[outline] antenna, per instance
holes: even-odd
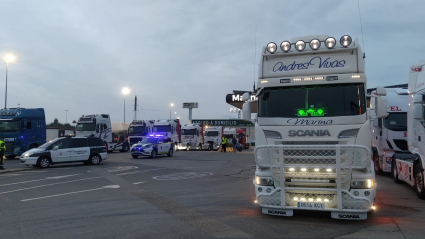
[[[257,24],[256,22],[255,31],[255,37],[254,52],[254,62],[253,66],[254,70],[253,72],[254,74],[254,78],[253,91],[255,91],[255,73],[256,63],[255,65],[256,61],[256,44],[257,28]]]
[[[362,23],[362,19],[360,9],[360,5],[359,0],[358,1],[358,8],[360,23],[361,30],[362,40],[363,48],[363,52],[365,52],[364,40],[363,33]],[[365,58],[365,53],[363,54],[363,58]]]
[[[137,110],[137,105],[138,99],[137,101],[137,96],[136,94],[134,101],[134,106],[133,113],[134,111],[134,116],[133,120],[136,121],[137,119],[137,114],[138,108]]]

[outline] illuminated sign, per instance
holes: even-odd
[[[310,108],[308,109],[297,109],[296,115],[300,117],[306,117],[310,116],[314,117],[319,116],[324,116],[324,109],[320,108]]]
[[[231,94],[231,101],[242,101],[242,95],[238,94]],[[253,93],[251,96],[250,94],[250,99],[248,99],[252,101],[257,100],[257,98]]]
[[[194,124],[201,124],[209,126],[254,126],[253,122],[246,120],[232,120],[214,119],[195,119],[191,121]]]
[[[237,108],[230,108],[230,112],[233,113],[237,113],[241,111],[241,109]]]

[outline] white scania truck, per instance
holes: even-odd
[[[109,152],[117,150],[124,152],[128,151],[130,148],[128,141],[124,137],[116,139],[113,139],[111,124],[111,122],[109,114],[97,114],[95,115],[84,115],[78,119],[75,131],[77,137],[97,137],[101,138],[104,142],[106,147]]]
[[[422,63],[412,66],[409,73],[408,90],[409,95],[408,98],[407,123],[407,137],[409,154],[399,154],[397,153],[393,155],[391,173],[392,177],[396,183],[405,182],[414,188],[415,191],[419,198],[425,199],[424,175],[425,159],[425,126],[424,110],[425,100],[425,63]]]
[[[189,149],[202,150],[203,148],[204,143],[203,130],[203,125],[199,124],[186,124],[181,127],[181,143],[178,144],[177,147],[178,150],[191,150]]]
[[[212,150],[217,151],[221,145],[221,138],[223,134],[223,127],[219,126],[206,126],[204,132],[204,141],[207,146],[207,150]]]
[[[393,153],[402,153],[409,152],[407,148],[407,102],[408,98],[407,87],[407,83],[405,88],[401,88],[385,87],[387,93],[386,97],[388,117],[374,121],[373,124],[372,150],[375,173],[380,174],[383,172],[391,172],[392,159]],[[375,91],[372,91],[372,95],[374,95]],[[370,102],[374,105],[374,101]],[[401,84],[396,87],[402,86]]]
[[[255,202],[262,207],[262,213],[283,216],[293,216],[293,210],[314,210],[331,212],[332,218],[343,219],[366,219],[369,211],[374,209],[374,201],[376,190],[375,174],[371,157],[371,121],[387,116],[385,99],[379,96],[387,94],[383,87],[377,87],[376,109],[373,117],[366,106],[366,79],[363,53],[357,41],[346,35],[337,40],[327,36],[314,36],[294,38],[290,41],[283,41],[279,46],[272,42],[263,49],[259,66],[259,77],[256,89],[257,101],[249,101],[249,95],[244,93],[244,110],[257,109],[257,122],[255,126],[256,147],[254,151],[256,166],[254,182],[256,198]],[[250,112],[244,112],[244,118],[251,116]]]
[[[132,145],[137,143],[140,141],[142,141],[145,136],[153,132],[153,126],[155,121],[153,120],[137,120],[132,122],[129,126],[128,131],[128,136],[129,144]]]
[[[179,119],[164,119],[162,120],[156,120],[154,123],[153,131],[157,134],[171,138],[172,142],[174,142],[175,148],[174,150],[176,150],[177,144],[181,142],[181,136]]]

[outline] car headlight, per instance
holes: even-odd
[[[28,153],[26,153],[22,155],[21,158],[27,158],[31,155]]]
[[[273,180],[271,178],[267,178],[259,177],[256,176],[255,178],[255,182],[257,185],[266,186],[273,186],[274,184]]]
[[[366,180],[360,180],[352,181],[351,184],[351,188],[356,189],[369,189],[373,188],[374,184],[374,183],[372,179],[368,179]]]

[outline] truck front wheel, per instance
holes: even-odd
[[[415,173],[415,186],[414,184],[416,194],[417,194],[420,199],[425,199],[425,195],[424,180],[424,175],[423,173],[424,171],[421,164],[420,163],[416,166]]]
[[[398,172],[397,165],[395,157],[393,157],[392,164],[392,170],[391,175],[395,183],[400,184],[398,183],[402,183],[401,182],[398,177]]]
[[[373,156],[374,166],[375,174],[377,175],[381,175],[382,173],[382,169],[380,168],[379,157],[377,153],[378,152],[374,152]]]

